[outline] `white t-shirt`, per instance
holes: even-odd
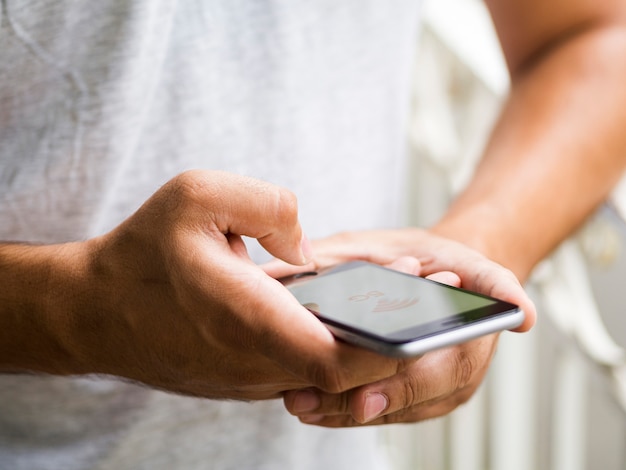
[[[83,239],[103,233],[120,223],[162,184],[186,168],[213,168],[255,176],[290,188],[298,197],[302,223],[310,238],[345,230],[390,227],[400,224],[410,74],[419,15],[419,1],[413,0],[275,0],[184,1],[164,0],[105,0],[94,2],[68,0],[7,0],[0,16],[0,239],[49,243]],[[107,378],[0,375],[0,468],[21,469],[384,469],[376,428],[330,430],[301,424],[284,410],[281,401],[242,403],[182,397]]]

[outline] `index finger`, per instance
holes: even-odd
[[[463,288],[484,294],[518,305],[524,313],[524,320],[521,325],[511,330],[518,332],[525,332],[531,329],[536,321],[536,307],[513,272],[460,244],[449,242],[446,250],[437,253],[437,256],[430,256],[419,258],[422,264],[422,275],[426,276],[443,271],[451,271],[459,277]]]
[[[212,229],[222,234],[234,234],[257,238],[261,245],[273,255],[289,263],[299,265],[307,263],[311,255],[308,241],[305,237],[298,219],[297,197],[289,190],[258,179],[220,171],[191,170],[177,176],[166,185],[172,192],[184,192],[187,200],[192,201],[192,206],[199,210],[193,211],[197,225],[205,229],[207,221],[213,222]]]

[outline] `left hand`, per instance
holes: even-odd
[[[299,417],[302,422],[331,427],[422,421],[447,414],[472,396],[484,378],[497,345],[498,335],[492,334],[469,342],[428,353],[392,377],[338,394],[324,393],[316,389],[293,390],[284,394],[284,404],[289,412]],[[519,305],[525,313],[525,321],[515,331],[528,331],[536,321],[535,307],[516,278],[511,272],[464,245],[417,229],[401,229],[343,233],[314,242],[315,262],[304,270],[317,269],[356,259],[365,260],[434,279],[505,300]],[[265,266],[267,272],[276,277],[291,274],[281,262],[272,262]]]

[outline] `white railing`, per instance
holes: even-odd
[[[387,429],[389,447],[400,469],[473,470],[609,470],[626,469],[626,310],[626,290],[626,182],[616,192],[612,205],[618,209],[600,211],[577,236],[566,242],[537,269],[528,287],[539,308],[540,320],[531,333],[521,335],[504,333],[487,379],[473,400],[445,418],[415,425],[393,426]],[[488,15],[480,0],[426,0],[426,23],[421,35],[416,70],[414,114],[411,127],[410,140],[413,154],[409,200],[411,223],[426,226],[435,220],[445,209],[452,196],[467,180],[508,87],[507,75]]]

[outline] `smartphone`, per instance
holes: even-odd
[[[524,318],[524,313],[518,306],[498,299],[364,262],[351,262],[321,273],[312,272],[299,274],[282,280],[298,301],[321,320],[337,338],[358,346],[364,347],[382,354],[395,357],[415,357],[432,350],[464,342],[484,335],[519,326]]]

